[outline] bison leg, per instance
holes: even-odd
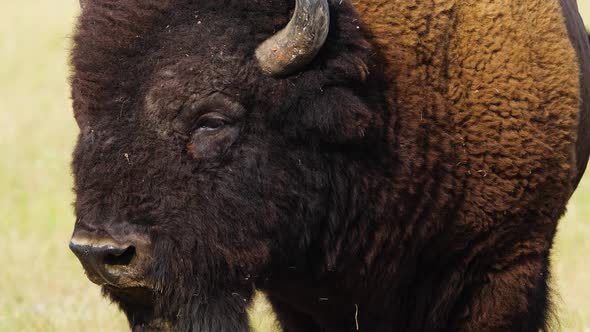
[[[548,254],[540,256],[525,256],[510,264],[499,264],[490,271],[481,275],[477,284],[474,282],[469,286],[465,288],[466,291],[453,311],[451,319],[452,331],[535,331],[546,330],[548,322],[549,296],[547,283],[548,277]]]

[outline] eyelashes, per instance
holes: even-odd
[[[214,112],[215,113],[208,113],[203,115],[199,117],[195,124],[193,128],[193,132],[198,131],[214,131],[219,130],[226,126],[230,121],[228,118],[218,113]]]
[[[217,93],[204,98],[190,107],[183,109],[173,122],[177,132],[181,135],[185,150],[192,159],[198,161],[215,159],[224,156],[228,150],[237,139],[240,134],[242,126],[242,120],[246,113],[245,108],[240,104],[231,100],[228,96]]]
[[[232,100],[227,96],[220,93],[215,93],[204,98],[192,105],[182,109],[174,119],[174,127],[180,132],[185,135],[201,131],[216,131],[232,125],[237,122],[245,115],[246,111],[242,105]]]

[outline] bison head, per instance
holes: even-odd
[[[273,280],[297,278],[296,273],[319,275],[331,268],[339,253],[338,235],[359,215],[358,173],[367,173],[368,165],[376,163],[386,133],[381,107],[379,69],[373,66],[375,54],[359,28],[359,21],[349,1],[334,1],[330,6],[320,1],[300,1],[282,0],[143,0],[106,0],[86,3],[79,21],[72,57],[72,92],[75,116],[81,130],[73,158],[77,218],[71,245],[92,281],[102,286],[105,293],[122,307],[134,329],[171,327],[177,330],[220,331],[240,331],[248,329],[244,310],[255,287]]]

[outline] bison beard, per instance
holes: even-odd
[[[71,245],[91,277],[126,313],[133,330],[248,331],[247,307],[256,288],[266,292],[285,331],[372,331],[536,331],[549,325],[549,255],[556,225],[586,163],[589,141],[575,138],[578,128],[588,128],[587,96],[581,96],[577,54],[588,53],[588,40],[578,41],[579,31],[569,31],[578,46],[573,50],[562,14],[570,23],[580,19],[570,5],[563,13],[557,1],[530,0],[526,2],[465,0],[428,2],[377,0],[357,2],[335,0],[329,2],[329,33],[324,43],[322,29],[314,30],[312,48],[293,46],[277,32],[288,24],[295,0],[104,0],[85,2],[74,41],[72,87],[74,113],[81,130],[73,160],[77,220]],[[309,54],[293,54],[295,49],[307,50]],[[584,97],[584,112],[580,113],[580,97]]]

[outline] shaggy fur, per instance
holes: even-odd
[[[590,152],[590,114],[590,48],[588,42],[586,41],[587,35],[583,22],[578,11],[577,1],[573,0],[561,0],[562,9],[566,18],[566,23],[571,41],[577,53],[580,70],[580,91],[582,99],[582,107],[579,119],[578,134],[576,146],[576,153],[578,173],[574,181],[576,187],[585,171]]]
[[[587,161],[588,141],[576,141],[580,115],[580,68],[557,0],[331,1],[331,28],[327,43],[314,61],[299,73],[282,79],[262,75],[254,56],[255,47],[287,23],[294,0],[105,0],[89,3],[80,18],[73,54],[72,92],[76,119],[81,129],[74,157],[77,229],[108,235],[146,233],[154,244],[145,281],[150,287],[138,290],[103,289],[125,311],[134,330],[168,327],[180,331],[248,331],[246,308],[256,287],[267,292],[285,331],[535,331],[547,327],[549,255],[557,223]],[[232,120],[211,133],[199,131],[200,116],[214,110]]]

